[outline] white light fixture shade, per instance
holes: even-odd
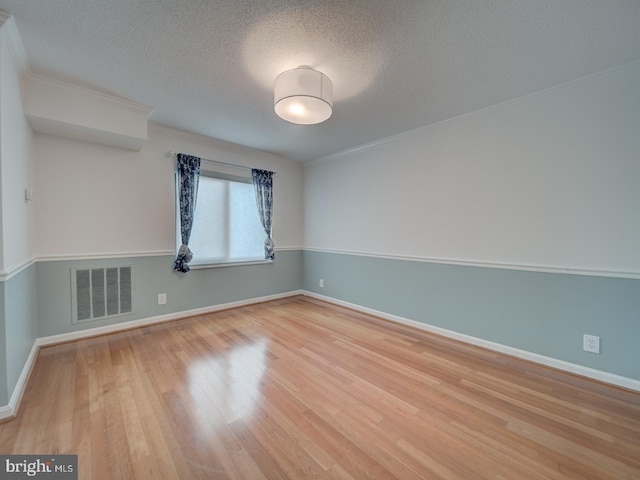
[[[277,115],[291,123],[308,125],[320,123],[326,120],[332,115],[333,101],[333,86],[331,80],[324,74],[306,66],[301,66],[284,72],[275,78],[274,97],[274,109]]]

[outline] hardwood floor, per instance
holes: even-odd
[[[44,348],[40,351],[17,418],[0,425],[0,453],[44,454],[79,454],[79,479],[401,479],[640,479],[640,394],[600,384],[307,298],[295,297]]]

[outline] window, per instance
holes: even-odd
[[[206,265],[264,261],[264,244],[265,234],[258,215],[254,188],[250,178],[240,177],[201,171],[199,181],[195,212],[189,245],[194,257],[190,263],[192,267]],[[177,222],[176,241],[177,246],[181,245],[179,222]]]

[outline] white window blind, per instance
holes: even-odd
[[[250,178],[238,177],[204,171],[200,175],[194,220],[188,248],[193,252],[192,267],[232,263],[264,261],[264,232],[258,216],[254,188]],[[176,246],[181,245],[179,227],[176,227]]]

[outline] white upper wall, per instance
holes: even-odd
[[[0,21],[0,166],[1,190],[1,221],[2,225],[0,271],[3,275],[14,271],[35,258],[35,245],[36,215],[34,203],[25,201],[25,188],[34,188],[34,163],[32,159],[32,132],[24,117],[21,99],[21,81],[26,71],[26,57],[13,18],[1,16]]]
[[[640,274],[640,129],[640,63],[635,63],[413,132],[348,154],[312,161],[305,166],[305,247],[316,249],[439,260],[519,266],[579,269],[591,271]]]
[[[150,124],[148,140],[140,152],[136,152],[42,134],[35,134],[35,147],[38,213],[38,259],[91,256],[113,256],[174,253],[175,247],[175,208],[174,159],[165,155],[170,150],[196,155],[203,158],[276,171],[277,175],[275,181],[273,234],[276,248],[300,248],[302,244],[302,166],[297,162],[247,148]]]

